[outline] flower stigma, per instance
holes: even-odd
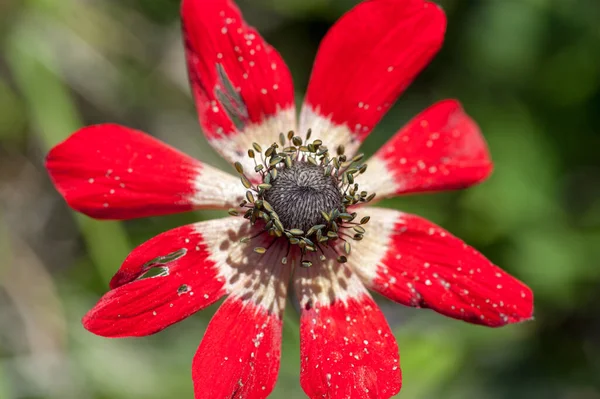
[[[276,242],[287,242],[288,250],[280,262],[286,265],[292,247],[297,246],[301,254],[300,266],[311,267],[314,263],[303,258],[308,252],[320,253],[319,259],[324,262],[327,258],[324,248],[333,250],[339,263],[345,263],[351,252],[351,240],[361,241],[366,231],[363,226],[369,222],[368,215],[356,221],[357,213],[349,211],[352,206],[370,202],[376,195],[360,190],[355,178],[366,171],[367,165],[362,162],[364,155],[360,154],[348,160],[343,146],[338,147],[334,156],[320,139],[310,142],[311,132],[309,128],[304,140],[292,131],[279,135],[279,143],[274,143],[264,150],[258,143],[253,143],[247,154],[254,162],[254,172],[260,176],[260,183],[253,183],[238,161],[234,165],[246,190],[245,200],[240,203],[245,218],[253,225],[262,225],[262,230],[252,237],[245,237],[240,241],[247,243],[259,236],[266,234],[274,238],[267,247],[254,247],[254,253],[263,254]],[[232,208],[228,212],[234,216],[240,215],[240,210]]]

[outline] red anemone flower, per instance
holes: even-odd
[[[85,127],[51,150],[46,165],[59,192],[74,209],[99,219],[124,219],[210,208],[229,209],[231,217],[191,224],[165,232],[134,249],[111,281],[110,290],[82,320],[86,329],[104,337],[122,337],[151,335],[227,296],[210,323],[192,363],[195,398],[265,398],[274,388],[279,367],[282,317],[290,280],[301,310],[301,385],[310,398],[390,398],[401,389],[398,347],[386,321],[367,289],[407,306],[429,308],[450,317],[492,327],[531,319],[534,301],[530,289],[445,230],[417,216],[393,210],[366,206],[370,201],[403,194],[465,188],[486,179],[493,167],[480,129],[455,100],[439,101],[410,121],[365,164],[357,149],[391,105],[440,48],[445,32],[446,18],[438,5],[422,0],[366,0],[338,20],[321,43],[298,123],[291,76],[281,56],[247,25],[231,0],[183,0],[182,17],[188,68],[201,126],[210,143],[237,168],[238,178],[202,163],[135,129],[109,124]]]

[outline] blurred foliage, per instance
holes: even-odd
[[[446,227],[531,286],[536,294],[536,321],[500,329],[488,329],[450,320],[431,312],[405,308],[379,299],[401,346],[404,386],[399,398],[530,398],[599,399],[600,395],[600,131],[600,2],[593,0],[440,0],[449,20],[446,44],[432,64],[422,73],[365,143],[364,151],[371,154],[405,122],[432,102],[449,97],[458,97],[480,125],[490,145],[497,171],[483,185],[462,192],[389,199],[384,205],[423,215]],[[165,230],[192,221],[220,216],[220,212],[201,212],[118,223],[93,221],[69,211],[52,187],[43,169],[44,152],[82,125],[111,121],[142,129],[208,163],[228,168],[200,135],[184,69],[177,0],[1,0],[0,7],[0,251],[0,398],[192,398],[191,359],[214,308],[208,309],[156,335],[141,339],[109,340],[94,336],[83,329],[78,321],[106,289],[108,280],[130,248]],[[357,0],[239,0],[246,16],[285,57],[295,78],[299,102],[306,87],[318,43],[331,24]],[[280,378],[272,398],[304,398],[299,385],[299,344],[297,316],[290,307],[286,317]]]

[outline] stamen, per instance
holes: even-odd
[[[356,222],[357,212],[348,212],[348,208],[358,204],[369,202],[376,196],[360,190],[355,178],[366,171],[366,165],[361,163],[364,158],[363,154],[354,155],[349,161],[342,145],[336,148],[336,155],[332,155],[322,141],[317,139],[309,142],[312,132],[308,130],[304,139],[291,131],[279,134],[279,143],[274,143],[264,150],[258,143],[252,143],[252,148],[248,150],[248,157],[255,161],[254,171],[260,174],[262,182],[254,185],[238,161],[234,165],[246,190],[246,199],[239,206],[247,209],[243,216],[252,224],[263,223],[263,229],[258,235],[240,240],[245,243],[262,234],[266,233],[274,239],[267,247],[258,246],[253,248],[255,253],[264,254],[278,240],[287,240],[288,249],[286,255],[280,259],[282,264],[287,264],[292,246],[296,246],[300,253],[300,266],[311,267],[314,263],[303,258],[309,252],[320,252],[319,259],[324,262],[327,258],[323,247],[333,249],[339,263],[345,263],[351,252],[350,240],[361,240],[366,232],[362,226],[369,221],[368,215]],[[345,255],[340,255],[336,250],[340,239]],[[233,208],[228,211],[233,216],[241,215],[239,210]]]

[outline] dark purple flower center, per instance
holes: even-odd
[[[304,162],[295,162],[291,168],[282,169],[271,183],[272,187],[265,192],[264,199],[271,205],[286,229],[299,229],[305,231],[316,225],[327,224],[321,211],[330,212],[334,209],[340,211],[342,207],[342,196],[336,176],[325,175],[325,170],[322,166]]]

